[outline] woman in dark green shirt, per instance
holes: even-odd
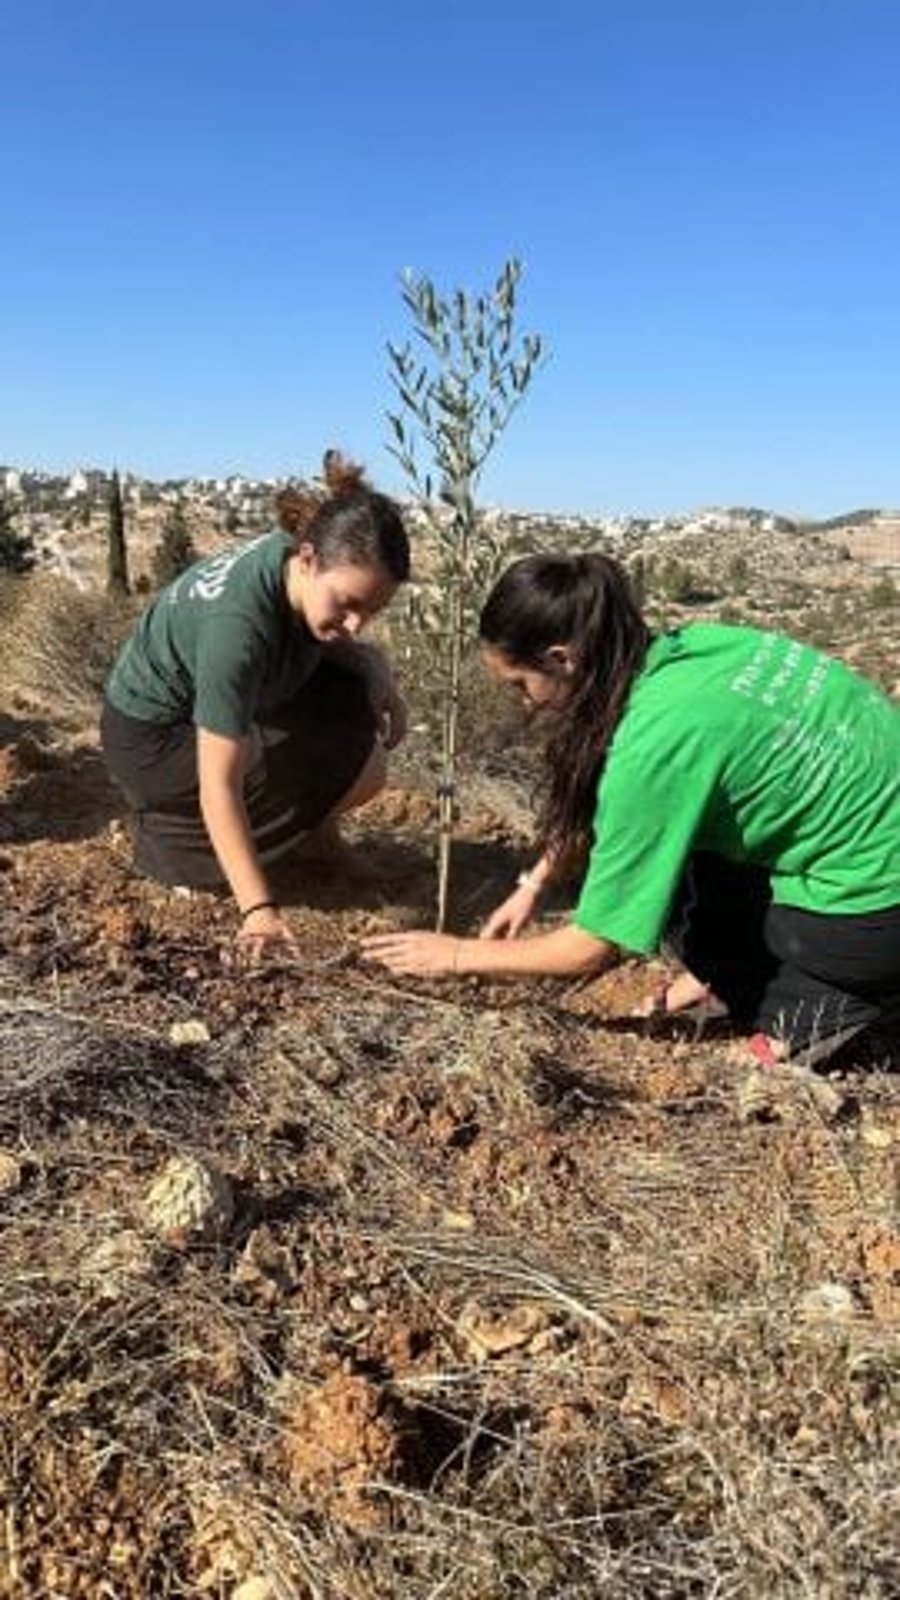
[[[877,688],[835,660],[784,636],[752,629],[698,623],[652,639],[619,567],[607,558],[540,555],[515,563],[498,582],[481,615],[481,637],[487,668],[547,714],[551,729],[542,857],[489,920],[480,941],[421,934],[384,935],[366,948],[396,971],[572,975],[603,972],[624,950],[651,954],[664,943],[678,951],[691,975],[669,993],[669,1008],[695,993],[713,992],[752,1036],[754,1053],[764,1060],[801,1052],[810,1061],[900,1003],[900,712]],[[588,862],[571,922],[551,932],[519,941],[545,883],[576,858]]]
[[[107,764],[126,795],[133,815],[136,866],[165,883],[195,885],[229,884],[241,914],[240,941],[250,956],[291,935],[270,890],[266,868],[312,830],[334,827],[336,816],[376,794],[386,775],[385,753],[405,732],[405,711],[384,656],[357,636],[409,575],[409,543],[396,505],[364,484],[361,471],[330,451],[325,458],[326,499],[288,489],[278,499],[280,530],[228,548],[193,565],[157,597],[121,651],[109,681],[100,732]]]

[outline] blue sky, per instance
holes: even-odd
[[[114,464],[160,477],[237,472],[268,476],[314,471],[325,445],[341,443],[389,490],[402,485],[386,447],[385,412],[392,404],[384,344],[408,332],[398,279],[404,266],[430,275],[442,289],[487,287],[508,255],[522,258],[521,329],[542,333],[550,355],[483,474],[482,499],[531,509],[650,513],[713,504],[755,504],[814,515],[900,502],[900,92],[900,6],[889,0],[362,0],[7,0],[0,7],[5,68],[0,105],[0,462],[56,468]]]

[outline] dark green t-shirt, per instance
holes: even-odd
[[[769,870],[774,901],[821,913],[860,913],[900,904],[900,710],[873,685],[834,659],[783,636],[748,628],[696,623],[653,641],[609,750],[598,793],[592,854],[573,920],[586,931],[632,950],[649,953],[658,947],[688,855],[695,850],[713,851],[737,863],[757,864]]]
[[[283,574],[284,562],[294,546],[286,535],[276,532],[228,548],[196,563],[164,590],[142,618],[117,659],[106,692],[116,709],[139,720],[161,723],[190,721],[212,733],[241,738],[264,713],[291,699],[319,663],[321,649],[303,623],[293,616],[287,601]]]

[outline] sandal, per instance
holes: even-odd
[[[682,1005],[670,1006],[669,1001],[670,992],[679,980],[670,979],[660,983],[631,1013],[632,1018],[649,1021],[677,1018],[700,1023],[728,1016],[728,1010],[724,1003],[715,995],[710,985],[704,985],[701,992],[694,1000]]]

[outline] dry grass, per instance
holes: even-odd
[[[380,1600],[779,1595],[882,1598],[897,1592],[898,1326],[870,1241],[896,1239],[887,1153],[863,1141],[861,1113],[834,1127],[807,1115],[773,1124],[742,1123],[715,1047],[698,1045],[663,1104],[646,1096],[648,1046],[626,1034],[615,1047],[590,1018],[509,998],[486,1005],[459,993],[400,995],[361,975],[336,1010],[324,978],[297,982],[293,1013],[240,1038],[176,1050],[161,1033],[9,998],[0,1016],[1,1144],[21,1165],[22,1183],[6,1196],[2,1243],[5,1553],[8,1595],[235,1595],[252,1575],[285,1600]],[[177,1147],[228,1173],[239,1201],[231,1234],[216,1244],[149,1235],[140,1200],[161,1162]],[[864,1084],[870,1120],[900,1131],[900,1095],[892,1078],[875,1075]],[[841,1316],[804,1311],[803,1294],[831,1278],[850,1285],[853,1306]]]
[[[595,990],[405,987],[363,969],[346,947],[372,925],[421,919],[432,890],[374,891],[364,910],[331,901],[293,911],[304,959],[256,974],[224,973],[218,947],[232,920],[213,898],[177,903],[131,878],[116,846],[59,820],[88,806],[77,763],[9,784],[0,960],[0,1600],[176,1600],[701,1600],[886,1600],[899,1592],[900,1088],[889,1043],[852,1062],[831,1103],[789,1073],[749,1094],[715,1037],[650,1037],[615,1019],[645,975],[620,973]],[[0,589],[4,681],[16,701],[90,717],[125,619],[101,600],[38,578]],[[484,809],[477,835],[461,841],[459,915],[473,924],[509,881],[523,843],[533,753],[527,736],[493,698],[473,658],[469,666],[464,795]],[[173,1155],[200,1162],[231,1184],[234,1217],[220,1234],[159,1229],[144,1198]],[[823,586],[817,627],[864,647],[887,683],[900,673],[887,609],[865,630],[867,595]],[[427,863],[424,796],[395,796],[379,815],[396,848]],[[406,762],[427,784],[433,772],[434,686],[427,672],[410,685],[420,725]],[[803,549],[770,594],[748,585],[751,620],[789,623]],[[169,1028],[190,1017],[208,1026],[209,1042],[176,1046]]]
[[[98,592],[82,592],[61,578],[39,574],[23,579],[0,580],[0,663],[6,699],[15,707],[50,711],[55,719],[82,721],[95,718],[114,655],[133,623],[135,612],[129,604],[114,603]]]

